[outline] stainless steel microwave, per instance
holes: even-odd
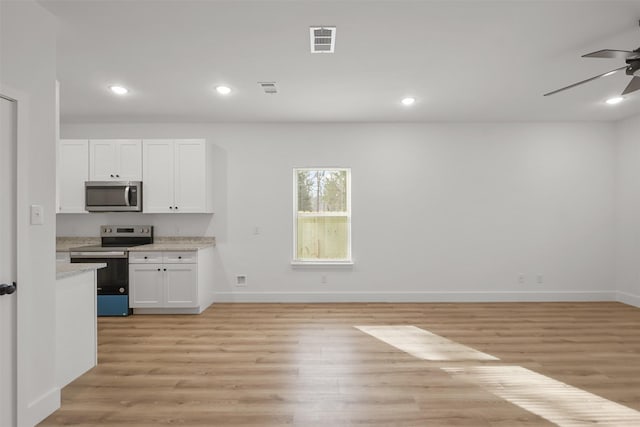
[[[90,212],[142,212],[142,181],[87,181],[85,184],[85,209]]]

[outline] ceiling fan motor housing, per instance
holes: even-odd
[[[626,74],[632,76],[640,76],[640,57],[634,57],[636,58],[632,58],[625,60],[628,65],[627,69],[625,71]]]

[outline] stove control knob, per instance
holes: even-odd
[[[110,228],[105,228],[104,231],[106,233],[111,233],[112,231],[112,229]]]
[[[145,232],[144,231],[144,229],[142,228],[138,231],[141,233]]]
[[[121,287],[120,289],[119,287],[119,291],[122,295],[125,291],[125,289]]]

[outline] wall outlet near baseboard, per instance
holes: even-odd
[[[326,284],[327,282],[327,277],[326,275],[322,275],[321,278],[321,280],[320,280],[322,284]]]
[[[540,274],[538,275],[537,276],[537,282],[538,284],[542,284],[544,281],[544,276]]]
[[[240,287],[246,287],[247,285],[247,276],[245,275],[237,275],[236,277],[235,286]]]
[[[518,277],[518,283],[520,284],[524,284],[525,282],[525,276],[524,274],[520,274]]]

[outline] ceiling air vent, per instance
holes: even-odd
[[[335,47],[335,43],[336,27],[310,27],[310,41],[311,53],[334,53]]]
[[[258,83],[262,88],[265,94],[276,94],[277,92],[277,88],[275,82],[258,82]]]

